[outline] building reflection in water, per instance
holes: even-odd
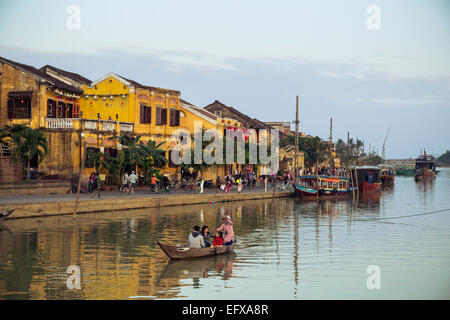
[[[273,257],[274,269],[283,268],[287,258],[292,269],[292,281],[294,298],[299,297],[301,282],[302,229],[314,227],[316,248],[319,253],[321,228],[326,227],[328,235],[328,251],[332,254],[334,221],[341,215],[351,213],[353,205],[345,201],[321,201],[304,204],[294,199],[265,200],[126,211],[79,215],[75,222],[68,216],[31,219],[10,220],[0,226],[0,298],[41,299],[124,299],[134,296],[162,299],[182,297],[183,287],[190,286],[197,289],[204,288],[203,281],[214,279],[225,282],[235,277],[233,270],[236,264],[241,265],[270,263]],[[170,261],[156,244],[156,240],[174,244],[187,242],[187,237],[194,225],[208,225],[211,231],[220,225],[223,213],[233,216],[235,234],[238,239],[237,253],[189,261]],[[66,285],[67,269],[72,264],[81,268],[81,290],[69,290]],[[379,199],[359,197],[358,204],[366,207],[379,205]],[[268,262],[260,259],[263,254]]]

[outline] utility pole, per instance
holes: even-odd
[[[296,97],[296,111],[295,130],[295,146],[294,165],[294,183],[297,183],[298,159],[298,134],[299,124],[298,115],[299,107],[299,103],[298,94]]]
[[[333,154],[333,150],[332,133],[332,116],[330,119],[330,138],[329,136],[330,144],[330,171],[332,167],[334,167],[333,159],[332,152]]]

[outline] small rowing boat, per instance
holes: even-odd
[[[0,221],[3,220],[7,219],[9,215],[13,214],[11,213],[15,211],[15,209],[10,209],[12,210],[7,210],[4,212],[0,212]]]
[[[235,243],[228,246],[217,247],[197,248],[191,248],[184,245],[170,245],[164,244],[158,241],[157,243],[165,254],[172,259],[184,259],[197,258],[225,254],[233,251],[236,245]]]

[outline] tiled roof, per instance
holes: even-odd
[[[63,82],[32,66],[27,65],[23,64],[1,57],[0,58],[0,62],[2,62],[12,66],[25,72],[39,79],[44,81],[53,86],[60,89],[66,90],[73,93],[82,94],[82,90],[78,89]]]
[[[73,80],[82,84],[90,85],[92,82],[92,81],[78,74],[70,72],[54,67],[50,65],[46,65],[42,67],[39,70],[46,72],[48,69],[53,70]]]

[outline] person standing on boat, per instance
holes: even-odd
[[[188,242],[188,246],[191,248],[201,248],[205,247],[205,243],[203,237],[200,232],[200,227],[196,225],[193,228],[194,231],[190,234],[189,233]]]
[[[223,224],[218,228],[215,230],[218,232],[223,230],[224,232],[224,245],[227,246],[232,244],[234,240],[233,222],[231,218],[228,214],[227,216],[222,218]]]

